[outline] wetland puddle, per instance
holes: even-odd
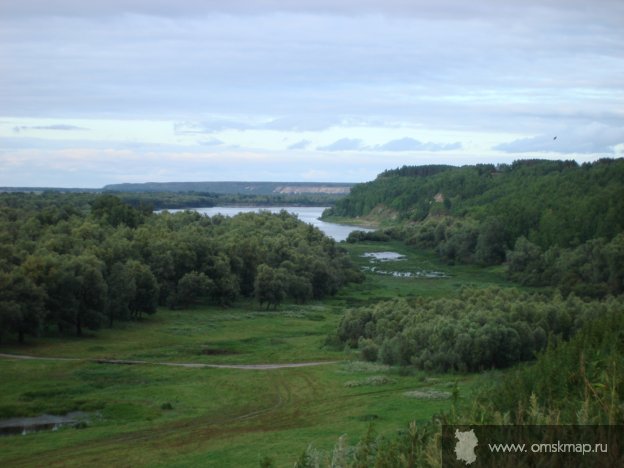
[[[45,414],[34,417],[23,417],[0,420],[0,436],[13,435],[19,434],[24,435],[34,432],[49,430],[55,431],[62,427],[71,426],[76,426],[82,423],[85,423],[89,415],[83,412],[75,411],[62,416]]]
[[[438,279],[447,278],[450,276],[441,271],[418,269],[411,271],[396,271],[379,268],[378,264],[384,262],[391,262],[407,260],[407,256],[394,252],[366,252],[361,256],[370,259],[371,266],[366,266],[362,267],[362,271],[369,271],[376,274],[396,277],[399,278],[415,278]]]

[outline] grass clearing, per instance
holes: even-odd
[[[365,283],[357,285],[351,285],[340,293],[338,298],[344,298],[344,302],[354,305],[360,305],[382,299],[417,296],[432,297],[447,297],[455,295],[461,287],[469,287],[474,288],[494,286],[505,287],[518,287],[504,278],[504,271],[501,266],[487,267],[481,267],[473,265],[450,265],[443,262],[433,253],[415,249],[397,241],[389,242],[364,242],[348,245],[352,260],[361,268],[379,264],[380,269],[401,272],[428,271],[439,271],[446,274],[448,278],[401,278],[371,273],[367,273]],[[372,252],[387,252],[387,251],[399,253],[406,259],[376,263],[363,255]]]

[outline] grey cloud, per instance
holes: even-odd
[[[332,127],[341,123],[340,119],[335,118],[322,115],[311,115],[303,117],[294,116],[278,118],[257,126],[260,129],[291,131],[321,131]]]
[[[598,154],[602,153],[611,154],[615,152],[614,146],[624,143],[624,126],[620,127],[609,126],[597,123],[582,127],[554,130],[549,134],[543,134],[533,137],[520,139],[497,145],[493,149],[509,153],[541,152]]]
[[[212,147],[213,146],[219,146],[224,144],[225,143],[221,140],[216,138],[210,138],[212,139],[199,141],[199,144],[202,146]]]
[[[159,18],[129,15],[105,21],[95,18],[0,19],[3,62],[11,65],[0,76],[4,113],[11,116],[42,117],[168,118],[196,120],[204,124],[179,127],[180,133],[211,133],[227,129],[316,130],[368,121],[409,122],[424,126],[487,130],[494,128],[537,133],[535,113],[547,120],[568,122],[575,115],[622,115],[624,100],[617,77],[624,72],[621,30],[598,22],[588,27],[588,18],[553,21],[551,17],[532,15],[529,7],[510,24],[494,21],[484,3],[470,2],[469,8],[481,9],[482,21],[463,21],[457,13],[431,21],[419,17],[386,19],[375,16],[353,17],[295,14],[266,15],[261,18],[227,16]],[[101,8],[107,2],[68,2],[77,8]],[[564,116],[547,116],[554,109],[566,111]],[[569,8],[562,3],[549,2],[550,8]],[[56,70],[42,81],[41,70]],[[224,117],[204,122],[207,113]],[[153,3],[162,7],[178,4],[164,1]],[[151,2],[130,3],[151,9]],[[249,121],[235,116],[250,116]]]
[[[212,120],[206,120],[199,122],[183,122],[174,124],[174,132],[179,135],[186,135],[207,134],[214,133],[226,130],[246,130],[253,129],[255,126],[235,120],[219,119],[214,119]]]
[[[181,122],[174,125],[175,134],[202,134],[213,133],[226,130],[268,130],[300,132],[307,131],[321,131],[332,127],[341,123],[340,119],[318,115],[316,116],[307,116],[303,117],[293,116],[276,118],[271,120],[252,123],[231,119],[204,119],[198,122]]]
[[[22,0],[0,2],[0,60],[4,65],[0,78],[3,117],[51,118],[170,119],[204,123],[179,126],[178,134],[208,134],[229,129],[247,130],[308,131],[365,123],[392,122],[414,127],[454,130],[503,131],[537,136],[547,128],[591,121],[624,126],[624,95],[621,77],[624,73],[624,47],[621,24],[624,2],[600,2],[601,8],[589,8],[578,0],[492,2],[358,1],[217,1],[113,0],[106,2]],[[385,13],[418,11],[418,15],[367,15],[375,9]],[[338,15],[350,11],[358,14]]]
[[[457,142],[449,144],[436,143],[430,142],[421,142],[412,138],[406,137],[404,138],[390,141],[384,144],[376,146],[370,149],[381,151],[434,151],[444,151],[461,149],[462,147],[461,143]]]
[[[311,142],[308,140],[302,140],[300,141],[295,143],[288,146],[289,151],[290,150],[298,150],[307,148],[310,144]]]
[[[124,150],[135,151],[139,153],[151,152],[156,153],[181,152],[197,153],[205,152],[210,145],[210,151],[219,151],[233,148],[230,146],[222,145],[217,139],[213,139],[205,141],[193,146],[178,144],[173,144],[151,143],[132,141],[114,140],[91,140],[71,139],[73,140],[59,139],[37,138],[16,136],[0,138],[0,150],[9,151],[14,151],[22,149],[33,150],[65,150],[79,148],[85,148],[97,150]]]
[[[37,130],[65,131],[85,131],[90,129],[82,127],[72,125],[62,124],[54,124],[56,125],[38,126],[16,126],[12,129],[16,134],[22,131]]]
[[[348,151],[361,149],[363,147],[361,139],[342,138],[329,145],[325,146],[317,147],[318,150],[325,151]]]
[[[580,9],[587,6],[584,0],[532,0],[497,2],[481,1],[466,2],[462,0],[438,0],[434,2],[427,0],[345,0],[338,2],[334,0],[230,0],[226,2],[218,0],[180,0],[173,2],[166,0],[114,0],[87,2],[80,0],[21,0],[17,2],[1,2],[0,11],[5,16],[109,16],[127,14],[162,16],[189,16],[207,14],[220,14],[253,15],[283,12],[354,15],[381,14],[396,16],[413,15],[429,18],[470,18],[487,14],[500,18],[510,18],[510,14],[528,11],[534,14],[544,14],[549,10],[564,9]],[[603,10],[621,7],[621,3],[616,0],[601,0],[601,8],[584,10],[586,15],[605,14]]]

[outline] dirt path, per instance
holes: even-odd
[[[104,364],[131,365],[155,365],[190,368],[217,368],[230,369],[253,370],[268,370],[314,366],[337,363],[339,361],[318,361],[298,363],[270,364],[215,364],[193,363],[157,362],[137,360],[95,359],[97,358],[74,358],[52,357],[42,357],[26,355],[20,355],[0,353],[0,358],[24,360],[66,361],[83,361]]]

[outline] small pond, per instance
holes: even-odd
[[[364,257],[370,258],[373,260],[382,262],[387,261],[394,261],[405,260],[407,257],[403,255],[396,252],[367,252],[362,255]]]

